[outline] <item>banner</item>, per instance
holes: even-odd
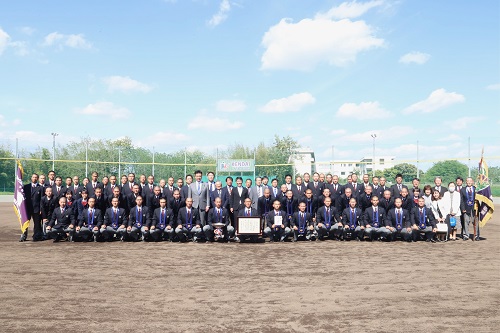
[[[217,170],[219,172],[253,172],[255,167],[255,160],[251,159],[222,159],[218,161]]]
[[[481,159],[479,163],[479,170],[476,195],[475,208],[479,213],[479,226],[482,227],[489,221],[494,211],[493,199],[489,182],[488,175],[488,167],[482,155]]]
[[[20,225],[22,233],[24,233],[29,227],[30,220],[28,218],[24,193],[23,184],[23,169],[20,161],[16,161],[16,177],[14,193],[14,209],[18,218]]]

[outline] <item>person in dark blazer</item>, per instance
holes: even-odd
[[[104,196],[106,201],[110,201],[113,196],[114,190],[115,186],[116,187],[120,188],[120,192],[122,192],[121,188],[119,184],[117,184],[117,181],[116,176],[113,175],[109,177],[109,182],[104,188]]]
[[[436,178],[435,176],[434,182],[435,184],[434,189],[437,189],[440,193],[442,198],[444,196],[444,192],[445,194],[448,190],[448,188],[444,186],[442,186],[442,178],[438,176]]]
[[[76,201],[81,198],[81,193],[84,188],[79,182],[79,178],[78,176],[74,176],[72,180],[72,184],[69,186],[68,187],[69,190],[71,190],[72,196],[74,201]]]
[[[202,233],[203,233],[200,220],[200,215],[198,209],[193,208],[193,198],[186,198],[185,202],[186,206],[180,209],[178,213],[177,226],[175,232],[180,241],[183,242],[187,240],[192,237],[193,242],[195,242],[203,237]]]
[[[345,193],[341,195],[337,201],[336,200],[336,205],[337,211],[342,212],[345,210],[343,209],[349,208],[349,204],[351,199],[356,197],[352,196],[352,191],[351,187],[347,187],[344,189]]]
[[[182,201],[180,195],[180,191],[177,189],[175,189],[172,194],[173,196],[167,203],[167,207],[171,209],[172,209],[173,215],[173,224],[175,228],[177,225],[178,211],[183,207],[185,207],[185,201]]]
[[[28,220],[33,219],[33,241],[39,241],[44,239],[42,224],[41,205],[41,201],[43,194],[43,187],[38,184],[38,175],[34,172],[31,177],[31,183],[23,185],[24,197],[26,201],[26,211]],[[28,229],[21,235],[20,242],[26,241],[28,234]]]
[[[363,219],[365,228],[365,233],[371,241],[378,239],[383,241],[388,239],[391,235],[391,231],[386,227],[386,210],[379,206],[379,197],[375,195],[371,197],[371,206],[367,207],[364,211]]]
[[[239,213],[238,217],[259,217],[263,216],[259,213],[259,211],[253,208],[252,207],[252,202],[250,198],[246,198],[244,204],[245,205],[244,209],[240,210]],[[239,235],[234,237],[236,242],[244,241],[248,239],[252,242],[257,242],[259,236],[255,235]],[[234,225],[235,229],[237,226],[237,218]],[[260,198],[259,199],[259,203],[264,197],[264,196]],[[268,188],[263,191],[265,192],[264,193],[270,189]]]
[[[337,181],[339,180],[337,175],[333,175],[332,178],[332,182],[328,187],[330,191],[332,197],[334,201],[333,202],[337,199],[336,198],[340,197],[343,192],[343,188],[341,184]]]
[[[221,181],[216,181],[215,183],[215,187],[214,191],[210,191],[209,193],[210,197],[210,207],[215,207],[215,200],[217,197],[221,198],[221,201],[222,207],[226,208],[224,205],[223,192],[222,185]]]
[[[174,177],[169,177],[166,185],[164,186],[163,191],[161,191],[162,195],[167,199],[167,205],[169,201],[173,196],[173,191],[175,190],[174,183]],[[162,180],[159,182],[162,183]],[[161,188],[159,189],[162,190]]]
[[[380,200],[383,196],[384,189],[380,186],[379,180],[379,177],[375,177],[377,176],[373,177],[372,178],[372,186],[373,190],[372,191],[372,195],[377,196]]]
[[[383,192],[383,197],[379,198],[379,206],[385,210],[386,214],[387,214],[390,209],[394,208],[394,198],[392,198],[392,194],[390,190],[388,189]]]
[[[332,206],[336,206],[338,201],[340,201],[340,197],[333,197],[328,187],[325,187],[322,194],[317,199],[317,203],[318,207],[320,207],[324,205],[324,201],[327,197],[331,199],[331,204]]]
[[[160,207],[156,208],[150,220],[150,234],[152,239],[157,242],[162,240],[166,237],[169,242],[173,242],[175,226],[174,221],[175,223],[173,210],[167,207],[167,199],[163,197],[159,199]]]
[[[129,173],[127,177],[127,181],[123,184],[122,183],[121,190],[121,191],[125,198],[126,197],[130,194],[133,193],[133,189],[134,185],[138,184],[135,180],[135,173]]]
[[[98,225],[99,230],[101,234],[105,241],[122,240],[127,232],[128,218],[125,209],[119,207],[119,198],[112,198],[112,207],[106,209],[104,217],[102,224]]]
[[[101,188],[103,191],[103,185],[102,183],[98,181],[98,173],[94,171],[93,173],[92,171],[91,179],[86,185],[87,192],[89,193],[89,196],[93,196],[95,193],[95,189],[97,188]]]
[[[237,177],[236,179],[237,187],[232,189],[230,201],[230,210],[232,214],[233,212],[233,216],[238,216],[239,209],[243,209],[244,205],[244,200],[249,197],[248,190],[244,187],[242,185],[243,181],[241,177]]]
[[[281,191],[281,190],[278,185],[278,181],[275,177],[273,180],[272,178],[270,189],[271,196],[273,200],[277,198],[277,197]]]
[[[425,207],[425,199],[421,197],[418,200],[418,205],[412,208],[410,215],[412,234],[413,241],[416,242],[421,234],[424,234],[426,238],[426,242],[435,242],[434,237],[437,231],[436,220],[433,213],[431,209]]]
[[[40,205],[42,222],[43,232],[43,239],[48,239],[46,231],[46,227],[50,221],[54,210],[58,203],[57,199],[53,196],[52,191],[52,187],[42,187],[45,191],[45,195],[42,197]]]
[[[311,215],[314,223],[315,219],[316,212],[319,206],[319,202],[318,199],[313,196],[313,193],[311,189],[307,189],[304,196],[300,199],[299,198],[299,204],[301,203],[300,202],[304,202],[306,205],[306,209],[305,211]]]
[[[305,192],[307,188],[308,187],[304,185],[302,181],[302,177],[298,176],[296,178],[296,183],[294,184],[292,184],[292,188],[291,189],[294,195],[294,197],[298,199],[299,201],[305,194]]]
[[[286,217],[288,221],[288,225],[290,225],[293,214],[298,211],[298,199],[294,198],[292,190],[287,190],[286,197],[281,201],[281,205],[282,209],[287,213]]]
[[[141,191],[141,195],[144,199],[144,203],[146,203],[148,197],[154,193],[155,184],[154,183],[154,176],[150,175],[149,175],[147,179],[147,184],[143,187]],[[151,214],[153,213],[152,211]]]
[[[410,214],[412,209],[414,206],[414,202],[412,198],[410,198],[409,193],[407,188],[403,188],[401,192],[400,197],[402,200],[402,208],[407,210]]]
[[[96,208],[100,210],[100,211],[105,213],[108,207],[107,203],[103,195],[102,190],[101,188],[96,188],[95,192],[93,197],[94,197],[96,202],[95,203]]]
[[[324,199],[324,205],[317,210],[316,215],[316,230],[318,234],[318,239],[323,240],[325,236],[339,240],[342,233],[343,227],[340,214],[334,206],[332,206],[332,200],[329,196]]]
[[[168,199],[162,195],[161,190],[159,186],[155,186],[152,193],[146,198],[145,197],[146,203],[146,205],[151,216],[150,217],[152,218],[154,213],[156,209],[160,207],[160,202],[161,198],[165,198],[166,202],[167,203],[168,203]]]
[[[180,189],[181,198],[184,202],[186,198],[191,197],[192,197],[191,190],[191,185],[193,180],[193,176],[189,174],[186,177],[186,184],[183,185]]]
[[[271,193],[269,188],[264,189],[264,195],[258,199],[258,203],[257,208],[258,216],[260,216],[264,219],[268,212],[272,210],[272,201]]]
[[[48,237],[54,240],[55,243],[63,239],[71,240],[75,229],[75,224],[74,215],[71,209],[66,207],[66,197],[61,197],[59,200],[59,207],[55,208],[50,221],[46,228]]]
[[[84,241],[90,241],[94,238],[94,241],[98,241],[99,234],[99,230],[98,225],[103,223],[103,216],[101,211],[95,207],[95,198],[88,198],[88,207],[83,210],[79,216],[78,225],[75,231],[75,235],[77,239],[81,239]]]
[[[401,196],[401,192],[403,188],[407,188],[406,189],[408,192],[408,188],[406,185],[402,184],[403,178],[402,174],[397,174],[395,178],[396,183],[394,184],[390,187],[391,193],[393,198],[396,198]]]
[[[52,187],[54,196],[58,199],[57,200],[62,197],[65,197],[66,192],[66,188],[62,185],[62,178],[58,176],[55,178],[55,182],[53,186]]]
[[[351,177],[351,182],[348,182],[344,187],[344,193],[347,188],[350,188],[351,190],[351,195],[355,198],[357,199],[359,195],[363,193],[362,190],[361,185],[357,183],[357,176],[356,174],[352,174]]]
[[[372,197],[372,189],[371,185],[366,185],[368,186],[364,187],[364,193],[359,196],[358,199],[358,205],[364,213],[365,209],[366,209],[372,205],[371,201]]]
[[[151,225],[150,219],[151,215],[148,210],[148,207],[143,205],[143,197],[139,194],[136,199],[136,205],[130,210],[127,229],[128,239],[134,241],[141,241],[139,240],[147,241],[149,237],[149,229]]]
[[[321,195],[325,186],[323,182],[321,182],[319,178],[319,175],[316,171],[313,175],[313,181],[312,181],[308,183],[307,188],[312,190],[313,192],[313,196],[317,198],[318,197]]]
[[[281,209],[281,204],[279,200],[275,199],[273,203],[273,210],[268,213],[266,220],[266,227],[264,230],[264,235],[270,238],[270,242],[274,242],[275,240],[279,239],[280,242],[284,242],[291,232],[290,226],[287,217],[287,213]],[[277,220],[281,220],[281,224],[276,224]]]
[[[83,212],[88,206],[88,194],[86,190],[87,189],[82,189],[80,196],[80,198],[76,200],[74,205],[75,205],[76,210],[75,215],[75,219],[76,221],[80,221],[80,216]],[[95,203],[95,198],[94,200],[94,205]]]
[[[293,214],[291,222],[291,228],[293,232],[294,236],[293,241],[295,242],[299,240],[307,240],[311,241],[317,239],[317,234],[314,229],[314,225],[313,218],[312,214],[306,212],[306,206],[305,202],[301,201],[298,205],[298,211]]]
[[[349,201],[349,207],[343,210],[342,216],[343,230],[343,240],[356,240],[360,241],[364,239],[364,229],[363,214],[361,209],[357,207],[357,202],[356,198],[351,197]]]
[[[127,205],[127,210],[128,208],[127,215],[134,206],[135,208],[137,196],[140,196],[140,185],[137,185],[137,184],[133,186],[133,192],[127,195],[126,199]]]
[[[396,240],[397,236],[401,236],[401,240],[411,241],[412,230],[410,223],[410,215],[408,211],[402,208],[402,199],[398,197],[394,201],[395,207],[391,209],[387,212],[386,219],[386,226],[390,225],[391,235],[392,240]]]
[[[222,234],[218,235],[218,240],[226,240],[233,239],[235,234],[235,229],[230,223],[228,212],[222,205],[222,200],[220,197],[216,197],[214,201],[214,207],[210,209],[208,215],[207,220],[207,224],[203,227],[203,231],[205,235],[206,241],[214,241],[214,232],[217,229],[213,227],[215,223],[224,224],[224,227],[220,229],[222,232]]]
[[[372,193],[373,191],[373,183],[372,185],[369,181],[369,176],[368,174],[364,174],[362,178],[362,183],[360,185],[360,193],[365,193],[365,188],[369,186],[372,187]]]
[[[461,196],[461,207],[462,215],[464,220],[462,226],[462,238],[465,242],[469,239],[470,235],[469,227],[471,222],[473,223],[474,219],[474,205],[476,194],[476,190],[473,179],[469,176],[466,180],[466,186],[462,188],[460,192]],[[479,223],[476,226],[476,231],[475,233],[477,239],[479,235],[478,231]]]

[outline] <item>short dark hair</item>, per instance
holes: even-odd
[[[396,174],[395,178],[403,178],[403,175],[401,173],[397,173],[399,174]]]
[[[237,178],[236,176],[236,181],[239,180],[243,181],[242,177],[238,176]]]
[[[196,170],[194,173],[195,177],[197,174],[203,174],[201,170]]]
[[[455,179],[457,180],[461,180],[463,183],[463,178],[459,176]]]
[[[226,180],[226,183],[229,178],[232,182],[233,181],[233,177],[229,176],[227,178],[226,176],[225,182]]]

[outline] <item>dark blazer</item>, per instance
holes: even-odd
[[[243,185],[242,188],[242,193],[240,197],[238,190],[238,187],[233,187],[231,194],[230,203],[230,208],[234,208],[233,209],[235,213],[244,207],[244,200],[249,197],[248,196],[248,191]]]
[[[475,186],[472,186],[472,196],[471,205],[468,204],[468,198],[467,187],[463,187],[460,191],[461,197],[461,209],[462,213],[465,210],[467,214],[471,215],[473,211],[474,207],[475,198],[476,194],[476,190]]]
[[[322,206],[324,206],[324,201],[326,197],[324,195],[320,195],[317,199],[317,202],[318,208]],[[335,197],[331,195],[329,197],[331,200],[331,206],[337,207],[337,203],[340,199],[340,196],[336,197]]]
[[[336,202],[336,207],[339,212],[343,212],[348,206],[349,208],[349,202],[352,197],[357,198],[353,196],[347,198],[345,194],[342,194]]]
[[[93,197],[95,198],[95,208],[99,209],[102,212],[106,212],[106,210],[108,207],[107,203],[105,199],[102,195],[98,198],[94,195]]]
[[[318,199],[313,197],[310,199],[304,196],[299,201],[299,203],[304,202],[306,205],[306,212],[310,214],[314,217],[318,208],[319,208],[319,203]]]
[[[229,210],[230,206],[230,196],[231,198],[229,191],[228,186],[226,186],[222,188],[222,206],[227,209]],[[234,188],[235,187],[232,187],[232,191]]]
[[[382,197],[383,198],[379,198],[379,206],[383,208],[385,210],[386,214],[390,209],[394,208],[394,198],[392,198],[392,197],[388,200]]]
[[[300,228],[300,221],[301,223],[300,216],[300,212],[295,212],[292,217],[291,223],[291,227],[295,227]],[[304,213],[305,215],[305,228],[306,228],[314,224],[312,220],[312,215],[308,213]]]
[[[152,217],[149,221],[151,223],[147,226],[149,227],[153,225],[157,228],[161,228],[160,224],[161,222],[161,207],[154,209],[154,211]],[[174,214],[172,209],[166,207],[165,212],[164,223],[165,223],[163,227],[164,228],[169,225],[173,228],[175,227],[174,224]]]
[[[305,194],[305,192],[307,188],[307,186],[301,183],[300,190],[299,192],[298,185],[294,184],[292,184],[292,188],[293,196],[296,198],[302,198]],[[313,193],[314,195],[314,190]]]
[[[189,186],[187,185],[183,185],[183,186],[180,190],[180,194],[183,201],[185,201],[186,198],[191,197],[190,195]]]
[[[276,188],[277,192],[276,190],[276,196],[274,193],[274,188],[271,186],[269,186],[270,191],[271,195],[271,196],[273,199],[277,197],[281,192],[280,188],[278,187]]]
[[[222,187],[220,190],[220,196],[219,194],[217,189],[211,192],[209,192],[210,196],[210,207],[215,207],[215,199],[218,197],[222,198],[221,199],[222,204],[221,207],[226,208],[224,205],[223,191]]]
[[[350,188],[352,191],[352,195],[356,198],[361,194],[363,193],[361,185],[362,184],[356,183],[356,189],[355,191],[353,183],[349,183],[345,185],[343,189],[344,190],[343,192],[345,193],[345,189],[348,188]]]
[[[266,215],[266,223],[267,227],[272,228],[272,226],[274,223],[275,212],[274,209]],[[287,216],[286,212],[281,210],[279,214],[281,215],[279,216],[283,216],[282,222],[285,227],[290,227],[290,224],[287,218]]]
[[[360,184],[359,185],[361,189],[360,193],[365,193],[365,189],[367,186],[371,186],[373,189],[373,184],[369,183],[365,185],[363,182]],[[373,191],[372,192],[373,194]]]
[[[298,201],[296,198],[292,197],[291,201],[287,198],[282,199],[281,204],[281,210],[285,211],[287,214],[287,216],[292,216],[293,214],[294,213],[298,211]]]
[[[261,216],[263,216],[273,209],[272,205],[273,201],[272,197],[270,196],[267,198],[263,196],[258,199],[257,208],[258,214]]]
[[[163,197],[161,193],[157,196],[153,193],[151,195],[150,193],[146,199],[146,204],[148,208],[148,210],[152,218],[153,213],[157,210],[156,209],[160,207],[160,199],[164,198]],[[168,199],[166,199],[167,205],[168,208]]]
[[[128,222],[128,226],[132,227],[134,226],[139,228],[143,226],[147,226],[148,228],[151,224],[150,219],[150,214],[147,206],[142,205],[141,210],[141,214],[139,215],[137,214],[138,210],[138,207],[136,206],[130,210]]]
[[[166,185],[161,193],[167,200],[167,202],[171,199],[169,198],[173,198],[173,193],[176,188],[174,187],[172,187],[172,191],[170,191],[170,189],[168,185]]]
[[[321,182],[317,182],[317,187],[314,186],[314,181],[310,181],[307,186],[307,188],[312,190],[314,198],[315,197],[317,197],[321,195],[325,186],[325,184]]]
[[[42,219],[50,220],[52,216],[53,211],[56,206],[58,206],[58,202],[57,202],[55,197],[53,195],[50,199],[46,196],[43,196],[40,203],[41,207],[41,211]]]
[[[349,207],[350,208],[345,208],[342,213],[342,222],[343,226],[350,225],[351,222],[350,217],[351,208]],[[355,221],[353,221],[356,226],[363,226],[363,214],[361,209],[357,207],[355,209]]]
[[[73,183],[67,190],[69,190],[71,191],[73,200],[75,200],[75,201],[81,198],[81,191],[83,190],[83,186],[79,184],[75,189],[75,187]]]
[[[123,184],[121,187],[121,192],[125,197],[134,192],[132,190],[130,187],[130,184],[127,180],[127,183]],[[135,181],[133,184],[132,182],[132,187],[137,184]]]
[[[343,187],[341,184],[337,183],[337,188],[335,191],[335,186],[332,182],[332,184],[325,184],[325,188],[327,188],[330,190],[331,194],[331,196],[335,198],[340,196],[343,192]]]
[[[316,223],[321,223],[325,224],[326,222],[326,216],[327,208],[326,206],[322,206],[317,210],[316,215]],[[341,222],[341,217],[339,212],[334,206],[330,206],[330,224],[333,225],[333,224]]]
[[[53,212],[52,217],[50,220],[48,224],[50,227],[57,228],[67,228],[70,224],[75,225],[74,213],[71,208],[65,208],[64,212],[61,212],[61,208],[60,207],[56,207]]]
[[[58,202],[60,198],[65,196],[66,191],[66,187],[62,186],[61,185],[59,191],[57,191],[57,187],[55,184],[52,188],[53,192],[53,194],[57,199]]]
[[[95,194],[95,190],[92,184],[92,181],[89,181],[86,185],[86,187],[89,197],[94,195]],[[103,189],[103,195],[104,193],[104,187],[102,183],[98,181],[97,181],[96,185],[96,189],[98,187],[102,189]]]
[[[371,199],[372,195],[371,195],[367,197],[366,193],[362,193],[358,198],[358,207],[360,207],[364,212],[364,210],[372,205],[371,203]]]
[[[184,207],[179,210],[178,215],[177,221],[177,225],[181,225],[186,226],[188,221],[187,216],[187,209],[188,208]],[[192,226],[200,225],[201,226],[199,210],[194,208],[191,208],[192,224]]]
[[[113,222],[116,221],[116,216],[114,215],[113,208],[111,207],[107,209],[106,209],[103,221],[103,225],[106,226],[112,226]],[[117,228],[122,225],[128,226],[128,218],[125,209],[121,208],[118,208],[118,215],[117,217],[118,219],[117,224],[118,222]],[[102,225],[98,225],[99,229]],[[115,217],[115,219],[112,218]]]
[[[221,212],[219,217],[216,212],[216,207],[213,208],[208,211],[208,217],[207,221],[208,225],[212,226],[213,223],[222,223],[227,227],[230,223],[229,215],[227,209],[226,209],[222,207],[220,208]],[[220,222],[219,222],[218,218],[220,218]]]
[[[171,209],[172,209],[174,217],[173,222],[175,224],[177,223],[178,211],[183,207],[185,207],[185,201],[181,200],[181,198],[180,197],[177,201],[176,199],[172,197],[168,202],[167,207]]]
[[[376,228],[379,228],[383,226],[386,226],[386,213],[385,209],[381,207],[377,207],[378,224],[376,225],[375,226],[376,221],[374,213],[373,206],[371,206],[366,208],[364,212],[363,220],[363,224],[364,226],[369,225]]]
[[[436,228],[436,220],[433,213],[431,209],[429,208],[424,207],[425,213],[425,221],[426,227],[428,226],[432,226],[432,228]],[[411,224],[411,225],[415,225],[420,227],[420,209],[418,206],[412,208],[410,216]]]
[[[390,226],[396,228],[396,208],[392,208],[387,212],[386,219],[386,226]],[[411,226],[410,223],[410,215],[408,211],[404,209],[403,210],[402,227],[404,228],[408,228]]]
[[[89,208],[85,208],[82,212],[79,217],[79,221],[78,226],[83,227],[88,227],[89,225]],[[103,219],[102,212],[98,209],[94,208],[93,221],[93,226],[98,226],[102,225]]]
[[[154,194],[154,187],[157,185],[153,184],[152,187],[152,189],[149,188],[150,184],[148,183],[142,188],[141,193],[141,194],[144,198],[148,198],[151,194]]]
[[[81,198],[79,198],[74,204],[76,208],[77,212],[75,212],[76,214],[76,219],[79,220],[80,220],[80,216],[83,212],[88,206],[88,205],[87,201],[84,206],[83,201],[83,199]],[[88,199],[87,200],[88,202]]]
[[[383,194],[384,190],[379,184],[376,189],[373,187],[372,195],[376,195],[379,199],[383,198]]]
[[[43,194],[42,192],[44,188],[37,183],[33,189],[32,182],[23,186],[24,196],[25,196],[28,218],[31,219],[32,214],[40,214],[41,210],[41,201]]]
[[[400,197],[400,192],[398,188],[397,184],[394,184],[390,187],[391,195],[394,198]],[[402,189],[403,188],[409,189],[408,188],[406,185],[402,185]],[[408,192],[409,194],[409,191]]]
[[[259,213],[259,211],[253,208],[250,208],[250,215],[251,217],[255,217],[262,216]],[[239,217],[245,217],[246,207],[242,209],[241,209],[238,214]]]
[[[109,198],[113,196],[113,192],[114,188],[112,188],[111,184],[108,183],[104,189],[103,193],[106,199],[107,202]],[[115,184],[115,188],[116,187],[120,188],[120,194],[122,194],[122,192],[121,187],[117,184]]]
[[[411,196],[407,196],[406,199],[403,199],[401,196],[402,202],[402,208],[408,210],[406,211],[411,212],[411,210],[414,206],[414,202],[412,198],[409,197]]]
[[[118,198],[119,202],[119,207],[124,209],[127,212],[129,212],[129,204],[127,199],[126,199],[121,192]],[[112,207],[112,200],[114,197],[114,195],[108,198],[107,199],[107,206],[105,207],[109,208]],[[134,200],[134,206],[135,204],[135,198]]]
[[[442,198],[444,194],[445,193],[448,191],[447,187],[446,187],[442,185],[440,187],[440,193]],[[433,190],[438,188],[435,185],[432,189]]]
[[[129,211],[134,207],[136,206],[136,199],[139,194],[135,195],[135,193],[131,193],[127,195],[126,199],[128,210]],[[144,202],[145,201],[143,197],[143,204]]]

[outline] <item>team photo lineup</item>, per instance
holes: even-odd
[[[422,186],[418,178],[414,178],[410,186],[403,185],[403,174],[397,174],[392,185],[388,185],[386,178],[364,175],[359,179],[356,173],[349,174],[346,184],[340,184],[338,175],[318,173],[298,175],[293,183],[290,173],[284,177],[285,183],[279,184],[278,179],[258,176],[254,179],[227,176],[223,185],[211,171],[206,174],[206,182],[202,181],[203,171],[197,170],[183,178],[168,177],[156,183],[153,175],[140,175],[138,180],[133,172],[118,178],[114,175],[99,178],[97,171],[81,181],[78,176],[64,178],[51,171],[46,175],[32,174],[30,182],[22,187],[26,206],[27,220],[32,220],[33,241],[45,240],[79,242],[133,241],[160,242],[257,242],[314,241],[369,241],[444,242],[458,240],[479,240],[479,227],[474,218],[476,189],[472,178],[456,177],[456,181],[443,185],[440,177],[434,178],[434,184]],[[238,221],[242,218],[257,218],[259,222],[258,232],[251,234],[238,233]],[[28,228],[22,234],[20,241],[28,240]]]

